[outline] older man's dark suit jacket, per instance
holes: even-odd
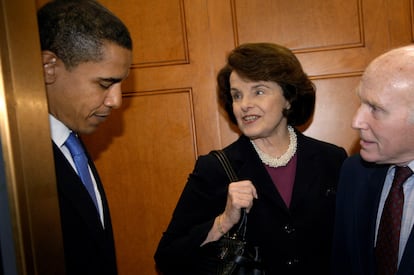
[[[116,260],[113,235],[107,200],[102,185],[95,167],[88,155],[89,163],[95,177],[102,200],[105,225],[105,230],[103,227],[96,209],[88,193],[77,174],[58,147],[53,143],[56,176],[62,228],[66,269],[68,275],[76,275],[85,274],[94,275],[109,274],[107,275],[117,274]]]
[[[389,165],[377,165],[364,162],[359,155],[355,155],[345,161],[341,173],[337,196],[337,208],[334,240],[333,265],[334,275],[375,275],[375,259],[374,255],[376,219],[377,215],[381,192]],[[414,274],[414,234],[412,230],[403,255],[397,275],[410,275]]]
[[[256,245],[260,247],[267,274],[299,275],[308,274],[327,275],[329,271],[334,219],[335,193],[341,165],[346,156],[345,149],[304,136],[298,132],[297,169],[291,204],[288,210],[272,180],[247,137],[243,136],[224,150],[240,179],[250,179],[255,186],[259,196],[248,216],[247,242],[251,245]],[[201,270],[204,248],[200,249],[200,245],[205,239],[214,222],[215,217],[222,213],[225,207],[229,181],[219,161],[211,154],[199,157],[183,191],[170,223],[159,244],[155,257],[158,266],[165,274],[190,275],[205,274]]]

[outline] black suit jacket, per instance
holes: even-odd
[[[250,179],[256,187],[258,197],[248,216],[247,242],[251,245],[259,245],[266,270],[268,275],[277,274],[316,274],[321,275],[328,274],[334,217],[335,193],[340,167],[346,156],[345,149],[313,139],[298,133],[297,168],[290,209],[286,207],[272,180],[247,137],[243,136],[224,150],[240,179]],[[206,237],[214,222],[215,217],[224,211],[229,181],[219,162],[212,154],[199,157],[178,202],[169,226],[160,241],[155,257],[158,268],[166,274],[204,274],[199,268],[203,265],[204,249],[199,246]]]
[[[53,147],[59,204],[63,237],[64,253],[65,257],[66,271],[68,275],[94,274],[98,275],[105,274],[112,275],[117,273],[115,252],[113,234],[108,205],[103,187],[95,167],[88,155],[89,164],[95,177],[102,201],[105,227],[103,227],[95,206],[81,180],[58,147],[53,142]]]
[[[377,165],[370,163],[364,162],[359,155],[355,155],[345,161],[341,173],[338,190],[337,209],[335,228],[333,258],[333,270],[335,275],[372,275],[376,274],[375,267],[375,259],[374,255],[376,220],[380,198],[385,179],[389,166],[387,165]],[[410,275],[414,274],[414,234],[412,230],[407,243],[400,265],[397,275]]]

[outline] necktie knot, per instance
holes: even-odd
[[[65,144],[69,150],[72,156],[76,156],[84,154],[84,151],[79,141],[79,140],[73,132],[71,132],[65,143]]]
[[[401,167],[403,166],[396,166],[395,171],[395,173],[393,183],[392,185],[398,187],[402,187],[403,183],[413,174],[413,171],[407,166]]]

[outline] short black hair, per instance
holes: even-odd
[[[122,21],[106,8],[97,2],[92,0],[56,0],[48,3],[41,7],[37,13],[41,47],[42,51],[48,50],[54,53],[58,58],[62,60],[67,69],[75,67],[81,63],[92,61],[99,61],[102,57],[102,47],[105,42],[111,42],[127,49],[132,50],[132,41],[129,31]]]

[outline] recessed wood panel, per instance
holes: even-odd
[[[333,48],[354,47],[363,45],[363,30],[361,22],[362,13],[361,8],[361,0],[332,0],[328,1],[312,0],[293,0],[289,1],[281,0],[232,0],[235,35],[236,35],[236,41],[272,41],[281,43],[290,48],[296,50],[320,50],[326,48]]]
[[[172,0],[166,1],[162,0],[140,1],[129,0],[121,1],[102,0],[101,3],[103,4],[120,17],[129,28],[134,42],[134,47],[133,66],[140,67],[144,67],[179,64],[185,64],[189,62],[184,4],[183,0]]]
[[[360,77],[346,77],[344,78],[330,79],[314,80],[316,87],[316,98],[315,111],[311,122],[308,128],[303,129],[305,134],[324,141],[339,145],[345,148],[350,155],[359,152],[359,136],[357,131],[353,130],[351,126],[353,116],[359,106],[359,99],[355,91],[357,85]]]
[[[91,153],[96,157],[95,163],[98,167],[109,200],[114,230],[119,268],[119,274],[149,274],[154,274],[154,263],[152,257],[162,233],[166,228],[180,193],[193,166],[195,157],[195,148],[192,97],[191,89],[163,91],[133,93],[124,95],[122,110],[114,112],[110,119],[110,123],[105,123],[91,136],[84,137],[89,144],[93,144]]]
[[[233,0],[233,26],[236,43],[268,41],[284,45],[293,50],[298,56],[308,74],[315,77],[340,76],[359,76],[370,60],[390,48],[407,44],[412,41],[411,29],[410,0],[391,1],[363,0],[337,0],[327,1],[313,0],[305,1],[295,0],[291,1],[275,0]]]

